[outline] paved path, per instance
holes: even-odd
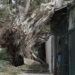
[[[54,75],[52,74],[35,74],[29,73],[25,73],[23,74],[17,74],[20,75]]]

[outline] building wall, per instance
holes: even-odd
[[[69,75],[75,75],[75,8],[73,8],[73,10],[72,8],[70,12],[69,23],[69,31],[71,31],[71,33],[69,35]]]
[[[55,67],[54,65],[55,69],[55,75],[68,75],[68,68],[69,70],[68,65],[68,53],[69,55],[68,50],[68,41],[67,43],[68,37],[66,33],[68,32],[68,16],[66,15],[68,15],[67,11],[67,7],[66,7],[60,10],[56,11],[52,18],[52,22],[51,20],[52,26],[51,27],[52,31],[55,35]]]
[[[46,62],[48,63],[49,67],[50,74],[51,73],[53,73],[54,69],[54,39],[55,39],[54,35],[51,35],[46,43]]]

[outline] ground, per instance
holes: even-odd
[[[43,73],[46,75],[47,74],[48,75],[49,72],[48,72],[44,66],[36,65],[29,65],[31,66],[27,65],[24,65],[16,67],[11,65],[8,61],[4,60],[0,60],[0,75],[32,75],[34,74],[35,75],[38,73],[41,73],[42,74]],[[39,74],[37,74],[39,75],[41,75]],[[32,73],[33,73],[33,74],[32,74]]]
[[[18,74],[21,75],[53,75],[51,74],[35,74],[29,73],[31,74],[26,73],[24,74]]]
[[[4,48],[0,48],[0,75],[36,75],[38,74],[37,73],[41,73],[42,74],[43,73],[46,75],[47,74],[48,75],[49,71],[48,70],[48,65],[47,64],[43,65],[45,64],[42,65],[36,61],[35,61],[28,59],[24,58],[25,62],[24,61],[25,64],[17,67],[13,66],[8,60],[8,57],[6,56],[8,56],[6,52],[7,50]],[[39,74],[37,75],[41,75]],[[36,64],[35,65],[35,63],[36,63]]]
[[[50,75],[50,74],[33,74],[31,73],[29,74],[29,73],[18,74],[18,75]],[[0,75],[6,75],[6,74],[0,73]],[[52,74],[51,75],[52,75]]]

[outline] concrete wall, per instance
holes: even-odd
[[[75,26],[75,8],[74,8],[72,9],[71,10],[69,20],[69,31],[71,31],[71,34],[69,36],[69,75],[75,75],[75,28],[74,30]],[[74,29],[73,31],[71,30]]]
[[[46,61],[49,65],[49,69],[50,73],[52,73],[54,69],[54,38],[56,38],[52,35],[51,35],[46,43]]]

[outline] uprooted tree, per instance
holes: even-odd
[[[4,20],[1,19],[0,22],[1,20],[0,24],[4,26],[2,27],[4,31],[2,32],[3,34],[0,34],[1,35],[3,35],[4,40],[4,41],[1,41],[3,42],[2,45],[7,45],[5,46],[10,45],[11,45],[11,49],[10,47],[8,51],[11,56],[13,56],[12,53],[15,55],[14,57],[16,58],[16,55],[19,54],[27,58],[34,59],[32,58],[36,58],[35,54],[39,54],[37,53],[38,51],[36,50],[38,50],[42,43],[46,42],[49,36],[50,32],[50,24],[49,22],[54,12],[54,10],[56,6],[55,2],[56,0],[53,1],[49,0],[5,0],[7,1],[6,3],[8,4],[3,4],[3,6],[4,7],[0,8],[0,11],[4,11],[5,9],[6,13],[4,14],[8,14],[6,16],[2,16]],[[8,39],[12,39],[9,37],[11,37],[12,34],[13,36],[12,40],[10,40]],[[15,32],[14,33],[12,32],[13,30],[11,29],[14,29]],[[8,40],[10,41],[9,44],[7,43],[8,41]],[[13,46],[16,49],[13,49],[12,46]],[[5,40],[5,42],[6,44],[4,44],[4,42]],[[15,47],[13,45],[15,45],[17,46]],[[16,47],[18,47],[20,48],[16,48]],[[0,14],[2,14],[1,12]],[[10,33],[11,35],[9,35]],[[16,53],[13,53],[14,52]]]
[[[38,48],[38,46],[40,46],[41,43],[45,42],[48,39],[48,36],[49,36],[49,31],[50,31],[50,28],[48,22],[50,20],[50,17],[51,17],[54,11],[54,6],[51,3],[45,3],[45,4],[43,3],[40,5],[40,1],[37,0],[37,2],[35,0],[32,1],[32,0],[25,0],[25,1],[23,1],[24,4],[23,5],[21,4],[22,3],[17,1],[17,3],[16,3],[17,5],[15,5],[16,7],[15,7],[16,13],[18,14],[16,16],[15,19],[14,18],[13,25],[15,27],[19,28],[19,29],[21,29],[22,32],[24,33],[25,39],[23,39],[23,41],[20,42],[24,44],[22,44],[21,48],[25,57],[27,57],[27,58],[32,58],[33,57],[33,51],[36,51],[37,48]],[[36,3],[38,3],[37,5]],[[36,3],[33,2],[36,2]]]

